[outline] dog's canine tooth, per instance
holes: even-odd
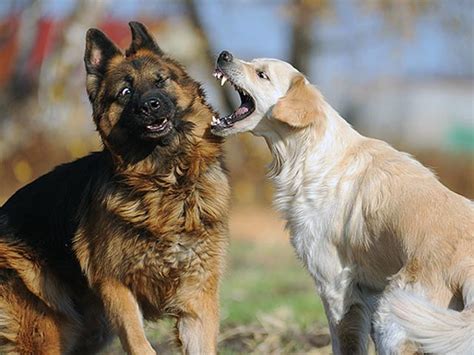
[[[222,76],[220,85],[223,86],[226,82],[228,80],[227,77],[223,76]]]

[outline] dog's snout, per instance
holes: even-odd
[[[221,52],[218,58],[218,61],[221,62],[231,62],[233,59],[233,57],[231,53],[225,50]]]
[[[156,98],[149,98],[142,103],[140,107],[140,111],[145,114],[149,115],[154,113],[160,109],[161,105],[158,99]]]

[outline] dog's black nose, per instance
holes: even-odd
[[[227,51],[222,51],[219,56],[218,59],[219,62],[231,62],[233,59],[233,57],[231,53]]]
[[[149,115],[157,111],[160,107],[161,106],[159,101],[155,98],[151,98],[143,102],[140,108],[141,112],[145,114]]]

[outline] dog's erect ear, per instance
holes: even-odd
[[[129,48],[126,52],[126,57],[134,54],[140,49],[146,49],[150,50],[159,55],[163,55],[163,51],[160,48],[156,43],[153,37],[144,25],[138,22],[129,22],[130,27],[132,36],[132,41]]]
[[[317,89],[310,84],[306,82],[305,78],[301,75],[297,75],[292,81],[286,95],[279,99],[272,109],[271,116],[275,119],[286,123],[292,127],[299,128],[305,127],[316,121],[321,114],[323,114],[323,110],[321,106],[322,102],[322,96]]]
[[[100,84],[100,81],[103,77],[107,68],[107,65],[112,57],[123,54],[115,45],[104,33],[97,29],[88,29],[86,37],[86,46],[84,59],[87,75],[87,81],[86,85],[88,94],[92,101],[95,97]]]

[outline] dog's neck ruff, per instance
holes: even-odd
[[[149,185],[167,186],[176,184],[178,177],[189,180],[196,179],[200,172],[196,170],[195,165],[200,165],[200,157],[198,148],[198,142],[193,138],[189,138],[179,134],[167,147],[157,147],[146,157],[140,161],[121,166],[117,172],[133,185],[135,181],[142,185],[145,179]]]
[[[312,125],[302,129],[295,129],[281,123],[266,119],[266,126],[261,134],[265,139],[271,151],[273,158],[268,175],[274,182],[276,188],[275,205],[280,211],[286,211],[294,199],[309,183],[314,184],[324,184],[331,169],[343,159],[344,153],[350,147],[362,138],[329,104],[324,103],[324,116]],[[309,182],[304,180],[310,178]]]

